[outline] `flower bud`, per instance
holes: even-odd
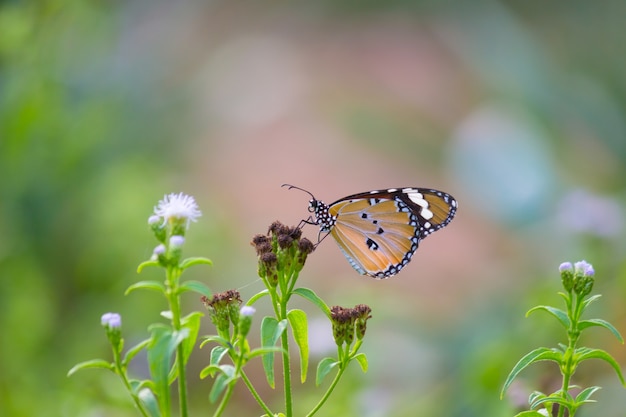
[[[256,311],[254,307],[250,306],[243,306],[240,310],[239,315],[238,330],[239,336],[246,337],[250,330],[252,321],[252,317]]]

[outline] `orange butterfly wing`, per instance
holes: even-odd
[[[329,206],[328,212],[335,220],[330,232],[349,262],[359,273],[377,278],[386,278],[396,274],[408,263],[419,244],[420,240],[449,223],[456,213],[457,203],[450,195],[435,190],[412,188],[405,188],[356,194],[337,201]]]

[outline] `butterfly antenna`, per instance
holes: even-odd
[[[307,190],[304,189],[290,184],[282,184],[281,187],[288,187],[288,190],[295,189],[302,191],[310,195],[313,200],[317,200],[316,199],[312,193]]]

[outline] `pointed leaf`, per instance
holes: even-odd
[[[597,402],[594,400],[590,400],[590,398],[594,393],[600,389],[602,388],[598,386],[593,386],[585,389],[580,392],[576,397],[576,403],[580,403]]]
[[[223,365],[219,367],[222,372],[218,376],[215,380],[214,384],[211,390],[209,395],[209,399],[211,403],[215,403],[221,394],[222,394],[234,377],[235,372],[235,368],[231,365]]]
[[[197,281],[189,280],[191,281],[186,281],[182,283],[179,287],[178,292],[179,294],[183,293],[187,291],[191,291],[207,297],[207,298],[212,299],[213,295],[211,291],[204,283]]]
[[[501,391],[500,398],[502,399],[506,391],[516,376],[524,369],[532,363],[545,360],[551,360],[559,363],[562,357],[562,353],[545,347],[541,347],[530,352],[520,359],[509,374]]]
[[[148,353],[148,360],[150,372],[154,384],[156,397],[161,401],[169,397],[169,375],[171,367],[173,354],[188,332],[186,328],[179,332],[174,332],[168,327],[164,325],[158,324],[150,326],[150,330],[152,334],[151,342],[147,349]]]
[[[122,361],[123,364],[127,365],[136,355],[138,353],[149,345],[151,341],[151,339],[147,339],[140,342],[133,347],[128,350],[124,357]]]
[[[587,320],[581,320],[579,323],[579,330],[583,330],[589,327],[597,326],[606,328],[622,343],[624,343],[624,340],[619,332],[612,324],[607,321],[600,319],[589,319]]]
[[[140,264],[137,269],[137,273],[141,273],[144,268],[154,266],[158,266],[160,265],[158,261],[156,260],[148,260],[150,261],[145,261]]]
[[[583,301],[583,309],[588,307],[590,304],[598,299],[602,296],[601,294],[597,294],[592,296],[591,296]]]
[[[184,364],[186,364],[192,352],[196,342],[200,327],[201,318],[204,314],[200,312],[192,312],[186,316],[181,319],[181,327],[184,329],[188,329],[189,332],[183,341]]]
[[[217,335],[213,335],[211,336],[207,336],[202,339],[204,339],[200,345],[200,348],[204,347],[207,343],[214,342],[215,342],[224,347],[228,347],[230,343],[229,340]]]
[[[180,263],[179,267],[183,270],[190,267],[191,266],[201,264],[211,265],[213,264],[211,260],[203,257],[191,257],[185,259]]]
[[[247,301],[246,305],[251,306],[259,299],[270,294],[268,289],[265,290],[261,291],[258,293],[254,295]]]
[[[609,354],[605,351],[600,349],[591,349],[585,348],[585,350],[581,352],[577,349],[577,354],[575,357],[578,363],[588,359],[599,359],[603,360],[612,366],[621,382],[625,387],[626,385],[620,366],[614,358]]]
[[[247,356],[250,359],[270,353],[277,353],[286,354],[286,351],[282,348],[278,346],[271,346],[273,347],[259,348],[255,349],[249,352]]]
[[[261,344],[263,348],[273,347],[284,331],[287,325],[286,319],[279,322],[274,317],[265,317],[261,324]],[[274,353],[268,353],[263,356],[262,360],[268,383],[273,389],[275,385],[274,372]]]
[[[537,411],[533,410],[528,410],[530,411],[524,411],[515,415],[514,417],[545,417],[545,414],[542,414]]]
[[[144,289],[153,290],[165,294],[166,290],[164,284],[160,282],[154,281],[141,281],[132,285],[125,290],[125,295],[127,295],[131,292],[137,289]]]
[[[67,374],[68,377],[72,375],[78,371],[83,369],[98,368],[110,370],[115,372],[115,365],[102,359],[95,359],[79,363],[70,369]]]
[[[352,358],[356,360],[357,360],[363,372],[366,373],[368,369],[368,361],[366,355],[363,353],[359,353]]]
[[[295,308],[287,313],[287,318],[289,321],[294,339],[299,349],[300,356],[301,376],[301,381],[303,384],[306,380],[308,367],[309,354],[308,337],[308,329],[307,316],[305,312]]]
[[[221,361],[224,356],[228,353],[228,349],[222,346],[217,346],[212,349],[210,356],[210,364],[213,365],[218,365]]]
[[[319,386],[327,374],[335,367],[340,363],[335,359],[330,357],[326,357],[320,361],[317,368],[316,377],[316,386]]]
[[[540,305],[542,306],[537,306],[531,309],[526,313],[526,318],[532,313],[539,310],[544,310],[551,314],[558,319],[561,324],[567,329],[570,327],[570,320],[566,312],[562,310],[549,306]]]
[[[138,397],[150,417],[160,417],[161,415],[157,399],[154,394],[150,389],[146,388],[141,388],[137,394]]]
[[[306,288],[297,288],[292,292],[308,300],[318,307],[326,316],[330,318],[330,308],[326,304],[313,290]]]

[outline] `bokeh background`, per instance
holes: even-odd
[[[30,2],[3,0],[0,9],[0,416],[135,416],[119,380],[103,371],[85,371],[68,378],[65,373],[77,362],[111,355],[99,318],[107,310],[122,313],[127,347],[142,339],[165,305],[155,293],[136,292],[124,297],[124,289],[140,279],[161,279],[156,269],[136,275],[136,265],[150,256],[155,243],[146,220],[163,194],[181,191],[195,196],[204,215],[188,232],[187,254],[212,257],[215,266],[191,269],[186,278],[202,280],[215,291],[238,288],[246,299],[261,289],[250,239],[276,219],[294,225],[307,215],[308,195],[279,187],[286,182],[306,188],[326,202],[357,192],[387,187],[422,186],[446,190],[459,200],[460,210],[452,225],[424,241],[411,264],[398,276],[383,282],[357,276],[330,239],[318,247],[301,275],[300,285],[312,288],[331,305],[368,304],[373,310],[364,347],[371,364],[367,375],[354,365],[320,416],[512,416],[533,389],[554,390],[559,386],[558,370],[550,363],[526,370],[505,400],[499,400],[499,390],[512,366],[527,350],[564,341],[564,334],[552,318],[538,314],[524,319],[524,312],[537,303],[559,304],[559,263],[586,259],[597,268],[596,291],[605,295],[591,310],[626,333],[625,193],[626,189],[626,61],[625,2],[480,0],[472,2],[415,0],[294,2],[47,0]],[[626,405],[624,390],[607,364],[586,362],[575,377],[578,384],[604,386],[582,416],[621,416]],[[190,373],[194,415],[208,415],[214,410],[207,400],[211,381],[199,381],[196,373],[207,364],[208,348],[195,355]],[[313,307],[301,304],[310,313],[313,363],[333,351],[328,325]],[[603,329],[591,329],[581,342],[605,349],[626,365],[626,349]],[[304,415],[322,392],[310,381],[296,389],[297,414]],[[243,389],[237,393],[228,415],[256,416],[261,413]],[[261,391],[277,403],[281,395],[266,388],[263,376],[252,368]],[[184,304],[188,312],[203,308],[195,296]],[[135,375],[146,376],[145,366],[138,357]],[[304,230],[311,240],[318,236],[314,226]],[[213,332],[206,322],[202,334]]]

